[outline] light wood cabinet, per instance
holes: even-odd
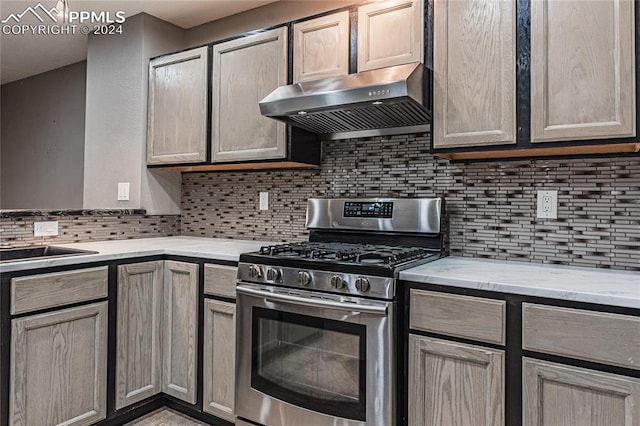
[[[172,261],[154,261],[118,266],[118,305],[116,371],[116,410],[161,392],[193,404],[196,402],[196,392],[198,316],[198,264]]]
[[[636,135],[636,108],[634,32],[635,25],[634,2],[629,0],[590,1],[570,0],[566,1],[536,0],[531,3],[531,138],[533,142],[632,137]]]
[[[11,279],[11,289],[10,312],[13,315],[75,303],[107,297],[108,278],[106,265],[101,267],[81,269],[76,270],[18,277]]]
[[[392,0],[391,1],[373,2],[358,8],[357,68],[359,72],[374,69],[415,62],[424,62],[424,0]]]
[[[506,311],[506,301],[428,291],[416,289],[410,289],[410,328],[419,330],[472,339],[501,345],[505,345]],[[465,315],[460,315],[460,312],[465,312]]]
[[[151,60],[149,66],[148,122],[147,137],[147,164],[153,165],[160,164],[191,163],[205,162],[207,158],[208,46],[164,56]]]
[[[640,379],[627,377],[525,358],[523,362],[523,426],[640,426]]]
[[[523,302],[522,311],[522,341],[523,349],[544,353],[640,370],[640,317],[602,312],[542,305]]]
[[[163,392],[192,404],[196,403],[196,395],[198,304],[198,265],[189,263],[172,261],[165,261],[164,270],[162,339],[163,353],[162,388]]]
[[[409,379],[409,401],[408,422],[409,426],[440,426],[445,425],[468,426],[499,426],[504,424],[504,351],[414,335],[409,335],[408,375]]]
[[[163,260],[118,266],[117,330],[116,371],[116,410],[161,392],[162,376],[162,355],[161,336],[163,273]]]
[[[433,140],[434,148],[466,147],[516,143],[515,75],[516,67],[515,59],[516,9],[515,0],[500,1],[470,0],[449,1],[434,0],[434,75]]]
[[[25,317],[13,320],[11,326],[10,405],[9,426],[41,426],[58,425],[73,426],[90,425],[106,417],[107,363],[107,301],[94,304]]]
[[[235,314],[236,308],[235,304],[213,300],[204,300],[204,330],[203,367],[203,411],[232,422],[235,422],[234,402],[235,380]]]
[[[259,108],[259,101],[279,86],[287,84],[287,27],[282,27],[214,45],[213,52],[212,88],[213,92],[212,109],[212,162],[223,162],[272,159],[280,159],[286,157],[286,125],[261,115]]]
[[[236,285],[237,267],[217,264],[204,264],[204,293],[209,295],[220,296],[235,299],[236,297]]]
[[[293,64],[294,68],[293,81],[295,83],[348,74],[349,70],[349,45],[350,41],[349,22],[349,11],[345,11],[329,15],[298,23],[293,26]]]

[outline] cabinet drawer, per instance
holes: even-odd
[[[235,299],[236,295],[235,289],[236,285],[237,267],[233,266],[218,265],[212,264],[205,264],[204,269],[204,294],[233,298]]]
[[[11,283],[11,314],[17,314],[74,303],[107,297],[108,291],[108,266],[54,273],[12,278]]]
[[[640,369],[640,318],[624,315],[523,303],[523,349],[531,350],[556,355],[636,369]]]
[[[410,290],[410,327],[413,329],[426,331],[504,345],[505,341],[505,312],[506,302],[497,300],[449,294],[414,289]]]

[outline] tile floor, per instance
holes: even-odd
[[[207,425],[170,409],[162,408],[151,413],[132,422],[126,424],[125,426],[203,426]]]

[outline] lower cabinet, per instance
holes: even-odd
[[[198,265],[189,263],[172,261],[165,261],[163,301],[164,306],[162,332],[163,350],[163,359],[162,388],[163,392],[192,404],[196,404],[196,392],[197,382],[196,377],[198,321]]]
[[[39,426],[58,425],[73,426],[90,425],[106,417],[107,359],[107,302],[93,304],[19,318],[12,321],[11,343],[10,402],[9,426]]]
[[[409,308],[409,334],[407,364],[407,425],[415,426],[640,426],[640,312],[636,309],[616,309],[573,303],[571,307],[562,302],[550,300],[546,303],[508,294],[497,300],[492,292],[446,292],[439,286],[408,285]]]
[[[204,303],[204,337],[203,360],[203,411],[232,422],[235,422],[234,403],[235,379],[235,316],[236,308],[235,304],[216,300],[206,299]]]
[[[408,425],[413,426],[440,426],[445,425],[468,426],[498,426],[504,424],[504,351],[416,335],[409,335],[409,352],[408,356],[409,390]]]
[[[235,297],[235,266],[204,264],[204,324],[198,324],[201,295],[199,275],[202,264],[167,260],[117,264],[115,315],[109,319],[108,266],[11,278],[11,287],[5,286],[1,299],[16,301],[2,328],[10,326],[11,332],[2,335],[2,363],[8,369],[8,395],[1,389],[6,399],[0,406],[0,426],[86,426],[104,421],[113,423],[140,403],[163,393],[192,405],[192,409],[235,423],[234,397],[235,387],[235,304],[227,300]],[[203,327],[202,378],[198,377],[198,327]],[[108,340],[110,333],[115,333],[115,353],[109,353]],[[114,382],[107,383],[107,370],[115,367]],[[68,308],[59,307],[59,303],[86,303]],[[108,411],[107,398],[112,398],[114,411]],[[202,407],[198,393],[200,378],[202,382]],[[42,309],[50,309],[44,313],[28,313]],[[108,384],[115,387],[108,397]],[[227,301],[212,299],[223,296]]]
[[[523,358],[523,426],[640,426],[640,379],[638,375],[640,356],[640,320],[638,316],[546,305],[534,303],[522,303],[522,339],[523,349],[534,352]],[[614,366],[630,370],[630,376],[561,364],[535,359],[539,353],[569,358],[568,363],[574,359],[595,362],[604,370]]]
[[[640,379],[622,376],[581,368],[531,359],[523,358],[523,426],[640,426]]]
[[[120,409],[133,403],[162,392],[192,404],[196,402],[198,290],[198,265],[184,262],[168,261],[154,261],[118,266],[118,296],[116,386],[116,409]]]
[[[161,392],[162,376],[162,358],[161,335],[163,276],[163,260],[118,266],[117,341],[116,364],[116,397],[115,408],[119,409]]]

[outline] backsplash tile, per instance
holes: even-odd
[[[323,159],[321,170],[209,173],[191,173],[183,175],[181,234],[185,235],[282,241],[300,241],[308,238],[304,227],[306,200],[311,197],[374,196],[410,197],[415,196],[441,196],[445,197],[449,231],[446,246],[452,255],[634,270],[640,270],[640,160],[636,157],[567,160],[555,159],[508,162],[452,163],[429,155],[428,137],[396,136],[388,138],[359,139],[323,142]],[[535,219],[536,190],[558,189],[558,220]],[[270,191],[270,210],[258,211],[259,191]]]
[[[180,215],[155,216],[137,215],[97,216],[79,215],[65,216],[55,215],[49,216],[40,214],[36,216],[6,217],[0,218],[0,247],[14,247],[82,242],[170,236],[180,235]],[[58,221],[59,227],[59,235],[54,237],[33,237],[33,225],[34,221]]]

